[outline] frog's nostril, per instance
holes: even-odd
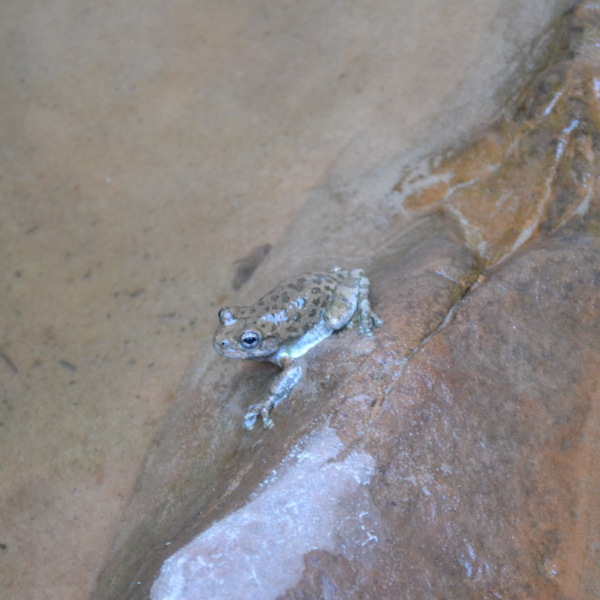
[[[222,341],[221,342],[221,346],[223,347],[227,346],[227,342],[228,341],[224,340]]]

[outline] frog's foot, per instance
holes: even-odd
[[[374,328],[379,327],[384,323],[372,310],[369,305],[363,309],[363,307],[359,307],[352,319],[346,326],[347,329],[353,329],[356,325],[359,335],[367,337],[372,337]]]
[[[373,329],[382,326],[383,322],[371,309],[369,305],[365,310],[361,306],[357,312],[358,334],[370,338],[373,334]]]
[[[373,329],[381,326],[383,322],[373,311],[370,304],[368,296],[369,292],[369,280],[365,277],[363,277],[360,283],[359,295],[358,300],[358,305],[353,320],[358,325],[358,334],[367,337],[371,337]]]
[[[244,418],[243,428],[249,431],[252,430],[259,415],[261,416],[263,423],[263,428],[268,429],[272,428],[274,424],[273,420],[270,417],[270,412],[274,406],[274,402],[270,399],[262,403],[249,406],[249,408]]]

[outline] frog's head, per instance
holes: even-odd
[[[218,314],[220,323],[213,340],[213,346],[218,353],[228,358],[237,359],[267,360],[278,350],[278,341],[276,337],[267,333],[263,325],[257,319],[244,316],[245,308],[223,307]]]

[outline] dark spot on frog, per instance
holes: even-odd
[[[315,286],[311,289],[311,293],[315,295],[319,294],[320,290],[320,288]]]
[[[323,308],[327,306],[329,299],[330,298],[326,298],[321,301],[321,307],[323,307]]]
[[[321,301],[319,297],[317,297],[313,299],[313,304],[316,308],[317,307],[320,305]]]
[[[278,299],[279,299],[279,295],[276,294],[271,296],[270,297],[271,302],[276,303],[277,303]]]
[[[295,333],[299,331],[298,330],[296,327],[292,326],[288,326],[287,329],[288,333],[289,332]]]
[[[312,309],[309,314],[309,318],[310,316],[311,318],[315,316],[316,314],[316,309]]]
[[[235,262],[236,267],[236,272],[232,282],[232,287],[236,290],[240,288],[244,283],[250,279],[256,269],[267,256],[272,247],[269,243],[256,247],[249,255],[244,258],[240,259]]]

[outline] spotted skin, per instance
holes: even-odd
[[[290,394],[302,376],[302,368],[294,361],[335,331],[356,326],[359,334],[370,337],[374,328],[383,323],[372,310],[368,299],[370,283],[363,270],[347,270],[336,268],[331,271],[303,274],[282,283],[251,306],[243,307],[223,307],[219,312],[219,326],[214,337],[213,346],[218,353],[229,358],[272,362],[282,368],[282,372],[277,376],[270,387],[268,398],[262,402],[251,406],[245,416],[244,427],[249,430],[253,428],[257,417],[261,416],[264,428],[271,428],[274,424],[270,416],[271,410]]]

